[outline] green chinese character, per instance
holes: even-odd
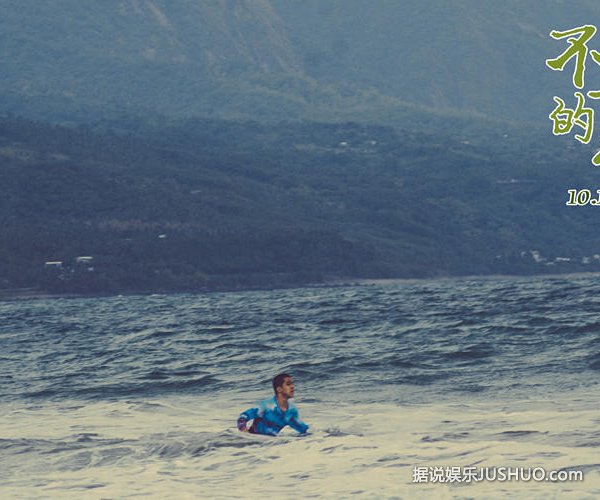
[[[557,103],[557,107],[550,113],[549,117],[553,122],[553,135],[561,135],[568,134],[571,130],[573,126],[573,117],[574,111],[566,107],[565,102],[560,98],[554,95],[553,100]]]
[[[580,142],[585,144],[589,143],[593,135],[594,117],[594,109],[584,107],[585,101],[583,94],[579,92],[575,92],[574,94],[578,101],[576,108],[574,110],[566,107],[564,102],[561,98],[554,96],[554,100],[557,104],[556,108],[549,114],[549,118],[553,121],[553,135],[560,135],[568,134],[572,129],[574,125],[578,126],[584,130],[584,135],[577,135],[573,136]],[[590,98],[600,98],[600,91],[595,91],[587,93]]]
[[[582,89],[584,85],[584,77],[587,53],[588,49],[586,43],[593,37],[596,32],[596,27],[591,25],[586,25],[562,32],[554,30],[550,32],[550,36],[556,39],[561,39],[567,37],[567,41],[571,45],[561,55],[554,59],[547,59],[545,62],[548,67],[556,71],[562,71],[567,62],[575,56],[575,70],[573,74],[573,83],[576,88]],[[600,53],[592,49],[591,54],[595,62],[600,63]],[[579,33],[580,37],[571,37]]]

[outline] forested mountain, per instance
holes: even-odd
[[[307,119],[326,121],[362,121],[403,125],[421,111],[539,122],[547,119],[554,93],[572,94],[569,71],[559,74],[545,67],[544,60],[564,52],[567,42],[550,39],[549,31],[600,22],[600,4],[590,1],[507,0],[503,2],[470,0],[424,0],[407,2],[379,0],[217,0],[174,1],[164,0],[0,0],[0,106],[7,111],[53,121],[85,121],[93,117],[113,117],[124,111],[140,115],[156,112],[172,116],[198,116],[254,120]],[[589,84],[600,85],[600,67],[589,63]],[[600,48],[600,41],[592,40],[589,48]]]
[[[566,207],[567,189],[598,188],[598,171],[589,163],[599,141],[594,138],[587,147],[568,137],[553,137],[548,116],[557,94],[573,102],[572,61],[563,73],[550,71],[543,62],[564,52],[567,42],[548,37],[550,30],[600,23],[600,5],[595,2],[435,0],[412,1],[362,0],[0,0],[0,290],[22,287],[81,292],[220,289],[259,286],[278,286],[352,278],[386,278],[600,270],[600,240],[596,207]],[[586,68],[586,90],[600,89],[600,66],[591,61]],[[600,37],[591,39],[588,48],[600,50]]]
[[[276,126],[247,122],[228,122],[194,119],[156,127],[144,125],[136,135],[94,132],[90,127],[67,128],[14,119],[0,121],[0,288],[33,287],[65,292],[198,290],[255,286],[278,286],[352,278],[452,276],[474,274],[560,272],[600,269],[600,238],[595,207],[566,207],[565,185],[592,185],[594,169],[578,168],[579,183],[572,183],[574,165],[587,165],[589,150],[569,147],[544,135],[503,128],[492,141],[489,129],[469,141],[387,127],[355,124],[281,123]]]
[[[569,1],[526,0],[424,0],[420,1],[368,0],[289,0],[271,3],[284,22],[284,26],[293,46],[301,56],[306,74],[320,81],[335,84],[351,81],[363,88],[373,88],[382,94],[437,110],[449,110],[519,121],[544,122],[553,106],[552,94],[572,94],[571,73],[574,67],[572,61],[562,74],[551,71],[544,64],[546,58],[556,57],[568,47],[567,42],[554,40],[549,36],[550,30],[564,30],[587,24],[600,25],[600,3],[589,0]],[[600,70],[591,60],[588,66],[590,84],[600,88]],[[589,41],[589,48],[600,49],[600,37]]]

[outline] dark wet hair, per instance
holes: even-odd
[[[275,391],[276,395],[277,393],[276,389],[282,386],[284,382],[285,378],[292,378],[290,374],[284,373],[282,373],[275,376],[272,381],[274,391]]]

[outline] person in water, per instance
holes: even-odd
[[[288,425],[298,432],[303,434],[308,431],[309,426],[300,420],[297,408],[291,400],[294,396],[294,384],[293,379],[289,374],[283,373],[274,377],[272,382],[275,393],[274,397],[265,399],[259,403],[257,407],[249,409],[240,414],[237,423],[238,429],[243,432],[248,432],[256,434],[276,435],[280,432],[282,428]],[[253,420],[252,424],[248,429],[247,422]]]

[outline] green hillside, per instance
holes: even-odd
[[[77,292],[226,289],[239,287],[278,286],[352,278],[415,277],[502,273],[532,273],[600,270],[600,242],[596,207],[566,207],[567,189],[598,189],[598,170],[590,165],[598,139],[583,147],[571,137],[552,137],[548,115],[557,94],[572,102],[571,66],[561,73],[546,69],[544,60],[562,53],[566,42],[550,39],[549,30],[600,23],[600,7],[596,2],[492,1],[242,0],[236,1],[98,0],[0,0],[0,259],[0,289],[24,287]],[[600,88],[600,66],[590,61],[586,70],[586,91]],[[600,50],[600,38],[589,41],[589,48]]]
[[[113,118],[123,112],[141,115],[159,113],[169,116],[279,121],[292,119],[334,122],[355,121],[405,126],[420,112],[543,123],[553,105],[552,94],[571,95],[570,74],[553,72],[544,66],[544,60],[565,50],[564,44],[548,37],[550,29],[563,29],[600,20],[600,5],[590,1],[579,2],[438,0],[408,2],[355,0],[213,1],[122,0],[109,2],[98,0],[21,0],[0,0],[0,110],[47,121],[88,123],[98,118]],[[588,80],[592,86],[600,83],[600,67],[590,63]],[[594,39],[589,48],[600,48]]]
[[[13,119],[0,121],[0,287],[33,287],[64,292],[199,290],[256,286],[280,286],[345,278],[417,277],[501,273],[528,273],[597,270],[600,245],[596,207],[565,207],[567,187],[593,187],[597,174],[589,162],[590,151],[544,134],[513,129],[497,129],[494,141],[490,130],[483,130],[466,142],[433,129],[429,135],[408,130],[354,124],[284,123],[273,126],[255,123],[193,120],[161,126],[140,125],[136,135],[94,131],[88,127],[66,128]],[[537,263],[531,250],[541,252]]]

